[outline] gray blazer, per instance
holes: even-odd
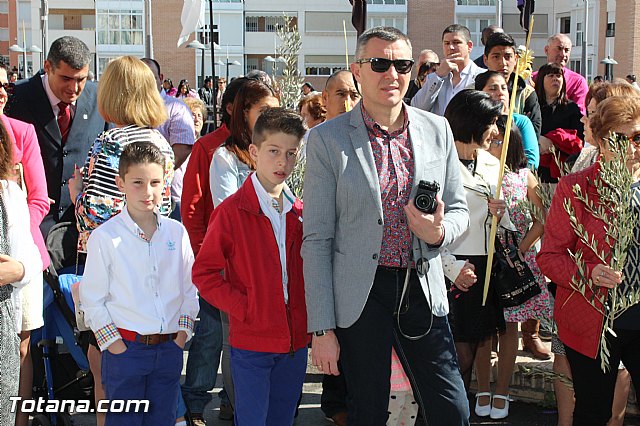
[[[379,181],[367,130],[358,103],[353,110],[312,129],[308,137],[306,171],[304,183],[304,233],[302,249],[309,331],[351,326],[360,316],[367,300],[377,268],[383,233],[383,216]],[[405,105],[409,116],[409,134],[412,142],[415,167],[414,182],[411,196],[413,200],[419,180],[437,181],[441,187],[440,196],[445,203],[445,237],[443,245],[448,245],[466,230],[470,221],[460,175],[459,163],[450,127],[444,118]],[[426,275],[420,276],[422,287],[435,315],[442,316],[448,313],[445,282],[438,248],[430,246],[414,237],[412,258],[429,260]]]

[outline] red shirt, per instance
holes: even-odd
[[[209,172],[213,153],[231,134],[223,123],[217,130],[202,137],[195,142],[183,180],[183,185],[181,201],[181,218],[189,236],[194,255],[198,254],[207,229],[208,222],[214,207],[209,186]]]
[[[404,121],[402,128],[390,133],[383,129],[368,114],[361,103],[362,113],[369,137],[378,176],[380,189],[384,223],[382,244],[378,264],[383,266],[396,267],[406,267],[410,264],[412,241],[404,210],[404,206],[408,204],[414,177],[414,165],[412,147],[408,131],[408,115],[403,107]]]
[[[245,350],[275,353],[287,353],[304,347],[309,343],[303,273],[303,264],[300,252],[302,241],[302,202],[296,199],[291,210],[286,215],[286,253],[289,302],[285,304],[279,251],[270,220],[261,210],[252,180],[248,178],[238,191],[223,201],[214,211],[203,243],[192,270],[192,279],[204,299],[229,315],[230,329],[229,340],[232,347]]]

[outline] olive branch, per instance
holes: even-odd
[[[599,159],[600,171],[592,183],[597,190],[597,200],[592,199],[577,184],[572,188],[576,200],[565,199],[563,205],[570,218],[570,225],[581,242],[596,256],[599,261],[617,271],[622,272],[626,262],[628,248],[634,237],[634,225],[638,219],[632,205],[632,194],[630,188],[634,180],[632,175],[626,165],[627,151],[630,141],[624,136],[612,134],[607,138],[609,150],[613,156],[609,160]],[[604,372],[610,369],[609,360],[609,339],[617,337],[613,329],[614,321],[628,309],[640,301],[640,288],[635,288],[624,281],[612,289],[596,286],[595,281],[588,273],[583,250],[579,249],[574,252],[568,251],[577,266],[577,273],[570,282],[571,288],[587,300],[592,307],[604,317],[603,328],[601,332],[599,348],[601,360],[601,367]],[[603,240],[597,240],[595,236],[589,232],[577,217],[574,205],[577,202],[582,203],[587,213],[604,224],[605,236]]]

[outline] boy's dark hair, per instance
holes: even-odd
[[[148,142],[135,142],[127,145],[122,152],[120,157],[118,175],[123,179],[131,166],[138,164],[158,164],[164,169],[166,162],[165,156],[155,144]]]
[[[270,108],[263,112],[258,119],[254,127],[252,138],[252,143],[259,147],[269,134],[278,133],[282,133],[294,136],[301,140],[306,132],[307,128],[301,116],[295,112],[281,107],[276,108]]]
[[[470,89],[465,89],[454,96],[449,103],[444,114],[450,125],[455,140],[467,144],[476,143],[480,143],[484,133],[495,121],[501,114],[502,104],[492,100],[487,93]]]
[[[527,168],[528,162],[524,149],[521,133],[518,127],[513,123],[512,123],[509,140],[509,144],[507,152],[505,164],[511,171],[517,173],[520,169]],[[496,123],[499,130],[502,135],[505,135],[507,118],[507,115],[501,115]]]
[[[452,24],[445,28],[445,29],[442,34],[442,39],[444,39],[444,36],[449,33],[457,33],[461,35],[465,40],[465,42],[469,42],[471,40],[471,36],[470,31],[467,27],[459,24]]]
[[[493,33],[487,40],[484,50],[484,55],[488,57],[492,49],[497,46],[512,47],[515,55],[516,51],[516,44],[513,38],[509,34],[500,32],[501,33]]]

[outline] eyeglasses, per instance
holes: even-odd
[[[635,132],[631,137],[627,137],[626,135],[620,133],[616,133],[619,137],[626,138],[628,139],[630,143],[635,147],[633,148],[639,149],[640,147],[640,132]]]
[[[414,59],[400,59],[392,60],[384,58],[364,58],[356,61],[357,64],[369,63],[371,64],[371,68],[374,72],[381,73],[385,72],[393,65],[398,73],[402,74],[406,74],[410,72],[414,63]]]
[[[494,139],[489,142],[492,144],[498,146],[502,146],[503,144],[503,140],[495,139]]]
[[[2,83],[1,82],[0,87],[4,88],[5,91],[9,91],[9,89],[14,85],[11,83],[5,82],[7,83]]]

